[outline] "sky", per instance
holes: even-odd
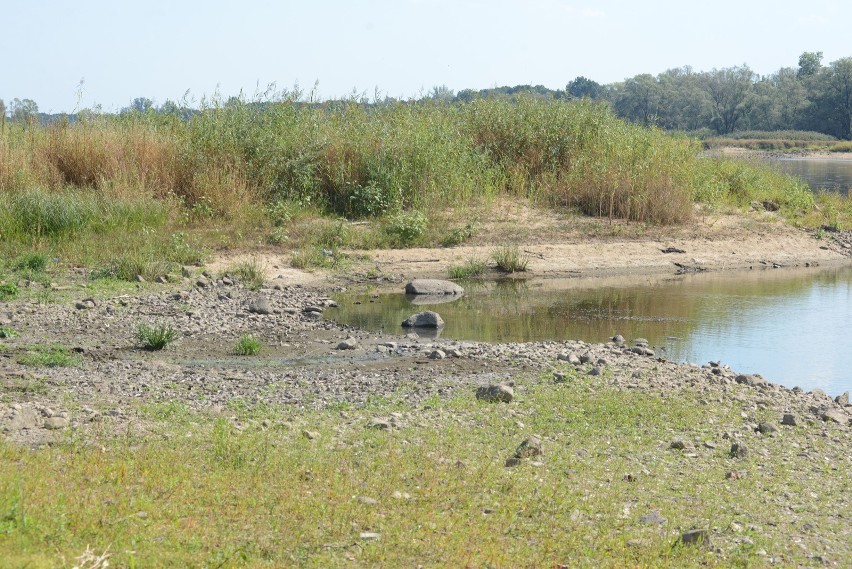
[[[8,103],[14,98],[35,100],[41,112],[67,112],[99,106],[105,111],[118,111],[137,97],[149,97],[158,105],[169,99],[197,105],[203,97],[240,95],[250,99],[274,83],[278,89],[290,89],[296,84],[309,93],[317,82],[317,98],[326,99],[357,93],[404,98],[416,97],[444,84],[454,91],[523,84],[562,88],[575,77],[584,76],[606,85],[642,73],[656,74],[687,64],[700,71],[746,64],[762,76],[796,64],[802,51],[823,51],[825,64],[852,54],[848,25],[852,18],[852,3],[847,0],[716,0],[712,2],[633,0],[272,0],[155,0],[128,2],[121,0],[30,0],[0,4],[0,97]]]

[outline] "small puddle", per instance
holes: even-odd
[[[824,269],[787,269],[658,277],[624,277],[604,279],[567,279],[466,283],[466,295],[454,302],[430,305],[398,292],[380,292],[375,298],[368,292],[337,295],[338,309],[327,311],[327,316],[339,322],[382,333],[405,335],[400,322],[419,310],[435,310],[447,322],[440,334],[442,338],[496,342],[517,342],[578,339],[591,342],[604,342],[618,333],[629,339],[646,337],[662,356],[674,361],[702,363],[719,360],[741,373],[760,373],[769,381],[807,389],[820,388],[832,395],[852,389],[852,352],[848,347],[852,331],[852,267]]]

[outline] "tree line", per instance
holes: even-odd
[[[445,86],[435,87],[420,98],[452,103],[469,102],[477,98],[517,98],[522,96],[555,99],[592,99],[608,103],[618,116],[635,123],[703,135],[726,135],[739,131],[812,131],[843,139],[852,139],[852,56],[823,65],[823,52],[805,52],[799,58],[798,67],[785,67],[770,75],[760,76],[747,65],[697,72],[688,66],[668,70],[657,75],[640,74],[620,82],[602,85],[587,77],[578,77],[568,83],[564,89],[553,90],[543,86],[521,85],[478,90],[466,89],[456,93]],[[38,112],[38,106],[30,99],[12,99],[9,109],[0,99],[0,120],[47,123],[60,117],[73,122],[77,115],[47,115]],[[157,113],[179,115],[187,119],[197,111],[168,101],[157,107],[151,99],[139,97],[119,113]],[[355,97],[366,104],[379,105],[394,101],[390,98],[367,100],[366,96]],[[233,103],[233,96],[226,104]]]

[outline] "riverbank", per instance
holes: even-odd
[[[415,275],[443,276],[452,263],[491,251],[484,242],[460,248],[368,252],[341,273],[306,273],[288,268],[288,258],[252,251],[188,270],[181,282],[122,284],[95,290],[83,272],[64,276],[47,303],[37,283],[21,283],[24,295],[3,305],[0,325],[14,333],[3,339],[0,410],[1,548],[12,565],[52,566],[92,548],[92,557],[106,551],[112,564],[356,565],[656,566],[843,566],[852,553],[848,518],[852,459],[850,409],[845,399],[773,385],[756,376],[709,364],[700,367],[670,363],[632,341],[589,344],[580,341],[501,344],[431,340],[396,332],[371,334],[323,319],[321,313],[336,310],[328,294],[352,282],[401,283]],[[716,218],[673,229],[516,213],[521,215],[497,217],[477,239],[512,230],[531,239],[519,248],[530,257],[529,274],[581,276],[670,271],[699,266],[714,270],[849,262],[844,241],[783,226],[770,211]],[[262,288],[253,291],[219,269],[252,258],[269,276]],[[137,326],[159,322],[175,330],[176,339],[161,351],[141,349]],[[477,389],[500,384],[511,387],[511,402],[484,403],[476,398]],[[264,346],[257,356],[235,356],[235,343],[249,334]],[[670,246],[687,252],[663,253]]]

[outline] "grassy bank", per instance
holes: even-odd
[[[786,430],[783,437],[763,439],[758,446],[779,459],[768,463],[758,454],[743,460],[730,459],[726,445],[683,452],[669,448],[670,440],[714,441],[720,431],[743,424],[736,407],[712,403],[687,390],[661,396],[610,387],[599,381],[572,375],[570,386],[519,374],[521,396],[509,406],[478,403],[471,394],[447,399],[435,398],[413,408],[392,398],[318,412],[233,406],[236,421],[199,415],[178,404],[151,404],[143,408],[157,436],[109,435],[90,444],[70,438],[66,444],[31,452],[0,442],[0,549],[11,566],[45,567],[68,563],[90,547],[96,553],[109,552],[111,566],[257,567],[302,566],[501,566],[526,567],[641,566],[670,567],[763,565],[767,552],[789,566],[810,564],[809,552],[791,545],[787,537],[806,520],[819,536],[841,531],[842,517],[832,516],[834,497],[849,491],[847,478],[813,471],[829,467],[797,454],[800,443],[817,455],[830,452],[831,439],[810,436],[808,426]],[[509,469],[503,463],[532,432],[544,439],[544,453]],[[681,532],[695,528],[709,529],[714,546],[686,547],[676,544]],[[791,518],[777,503],[790,503],[790,495],[805,501]],[[389,430],[370,428],[373,417],[391,417]],[[657,511],[665,521],[648,523],[639,518]],[[820,495],[804,496],[816,476]],[[732,469],[740,479],[725,480]]]
[[[355,101],[312,106],[287,97],[263,102],[212,103],[188,119],[151,112],[114,116],[88,115],[74,125],[58,124],[47,127],[8,125],[0,137],[0,247],[7,258],[38,250],[70,264],[115,265],[129,258],[178,264],[203,254],[203,249],[264,244],[299,252],[300,263],[319,264],[321,249],[388,247],[463,242],[467,223],[457,222],[465,210],[502,196],[582,214],[654,224],[690,223],[696,200],[716,207],[744,207],[752,201],[776,201],[789,217],[800,217],[813,210],[813,198],[802,184],[759,166],[697,158],[701,145],[692,139],[626,123],[616,118],[607,107],[590,103],[523,99],[517,102],[484,99],[456,105],[425,101],[374,106]],[[354,230],[349,222],[358,220],[365,226]],[[182,244],[180,254],[174,254],[176,240]]]

